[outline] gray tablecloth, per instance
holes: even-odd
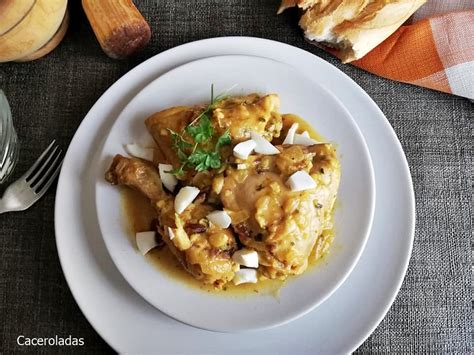
[[[153,28],[153,38],[146,50],[129,59],[118,61],[110,59],[103,54],[78,3],[72,4],[72,23],[64,41],[51,55],[37,62],[0,65],[0,86],[6,93],[11,105],[18,134],[22,144],[16,176],[29,167],[42,149],[55,137],[65,149],[86,113],[105,90],[130,69],[155,54],[180,44],[209,37],[232,35],[245,35],[273,39],[303,48],[323,58],[338,67],[362,86],[381,108],[393,126],[405,150],[413,177],[417,203],[417,225],[413,252],[409,269],[400,292],[390,311],[371,337],[360,347],[359,351],[381,353],[447,352],[466,353],[472,350],[472,286],[471,282],[472,248],[473,104],[464,99],[379,78],[348,65],[344,65],[320,50],[305,43],[298,28],[296,12],[290,11],[280,16],[275,15],[278,0],[210,0],[188,1],[171,0],[153,1],[136,2]],[[0,352],[10,353],[21,350],[16,344],[16,337],[21,334],[32,337],[59,335],[85,338],[85,346],[74,350],[87,353],[111,350],[85,319],[71,295],[61,270],[55,245],[53,224],[54,188],[41,201],[25,212],[0,215]],[[61,348],[42,348],[46,352],[58,352]]]

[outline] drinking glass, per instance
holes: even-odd
[[[4,183],[15,167],[18,157],[18,141],[16,132],[13,125],[12,117],[10,107],[6,98],[2,90],[0,90],[0,184]]]

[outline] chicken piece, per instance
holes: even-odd
[[[172,136],[169,130],[176,132],[182,132],[187,125],[202,112],[204,108],[198,106],[194,107],[184,106],[179,106],[163,110],[154,114],[145,120],[145,124],[149,132],[157,144],[158,147],[163,154],[174,167],[178,167],[180,165],[180,161],[173,146]]]
[[[250,130],[257,132],[269,140],[279,136],[282,126],[282,118],[278,112],[280,104],[279,95],[273,94],[263,96],[252,94],[247,96],[229,98],[221,101],[215,106],[210,115],[211,123],[218,136],[229,130],[233,144],[248,139]],[[206,108],[202,106],[181,106],[167,109],[156,113],[146,119],[145,124],[163,154],[175,168],[180,165],[180,161],[174,149],[170,130],[177,132],[183,132],[184,128],[194,120]],[[221,154],[225,157],[231,154],[230,150]],[[185,139],[191,141],[191,138],[186,134],[182,134]],[[193,177],[188,176],[185,180]]]
[[[283,279],[290,275],[301,274],[307,267],[309,258],[318,238],[323,231],[332,227],[331,216],[340,179],[340,168],[334,148],[329,144],[319,144],[308,147],[295,145],[278,146],[281,154],[269,156],[252,155],[245,161],[246,169],[228,168],[225,173],[224,183],[219,195],[225,208],[232,217],[232,225],[243,245],[258,251],[260,264],[259,270],[267,277]],[[308,172],[317,184],[316,188],[294,193],[287,187],[286,182],[289,176],[300,170]]]
[[[162,188],[161,180],[158,173],[153,165],[147,161],[134,158],[127,158],[120,155],[116,155],[113,160],[108,170],[105,175],[105,180],[114,185],[125,185],[135,189],[140,192],[152,201],[166,200],[171,198]]]
[[[234,144],[246,140],[250,138],[250,131],[255,131],[270,141],[275,137],[279,137],[282,127],[282,118],[279,112],[280,102],[278,95],[272,94],[261,96],[257,94],[252,94],[247,96],[231,98],[221,101],[213,111],[212,119],[215,129],[221,134],[228,130]]]
[[[207,284],[213,284],[216,288],[220,288],[226,283],[232,280],[239,267],[230,257],[237,247],[235,237],[230,229],[222,229],[215,226],[210,226],[205,218],[214,208],[204,202],[206,196],[198,196],[194,202],[180,215],[176,214],[174,210],[174,197],[163,190],[158,171],[151,163],[138,159],[124,157],[117,154],[105,176],[107,181],[114,185],[122,185],[134,188],[149,198],[155,209],[158,217],[158,230],[164,241],[186,270],[197,279]]]

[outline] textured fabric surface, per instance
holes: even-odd
[[[20,161],[13,179],[29,167],[43,148],[55,137],[65,149],[86,113],[105,90],[126,72],[144,60],[166,49],[197,39],[228,35],[246,35],[273,39],[303,48],[329,61],[359,83],[378,104],[393,126],[407,155],[413,178],[417,203],[417,224],[413,253],[408,272],[400,292],[387,315],[370,338],[358,349],[362,353],[413,353],[417,352],[468,353],[472,350],[472,272],[472,199],[474,106],[467,99],[382,79],[351,66],[341,64],[334,58],[304,41],[297,25],[297,12],[289,11],[277,17],[275,13],[279,2],[275,0],[203,0],[188,2],[176,0],[158,1],[142,1],[137,3],[154,30],[152,40],[145,51],[134,57],[121,61],[111,60],[103,54],[78,4],[72,6],[71,26],[62,44],[48,57],[33,63],[0,65],[0,85],[9,99],[21,144]],[[32,337],[70,335],[84,338],[86,346],[66,350],[72,352],[92,353],[111,351],[83,316],[70,293],[61,270],[55,245],[53,218],[55,189],[51,189],[41,201],[25,212],[0,215],[0,353],[23,351],[16,344],[16,337],[21,334]],[[64,352],[64,348],[41,348],[46,353]]]

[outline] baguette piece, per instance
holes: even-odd
[[[361,58],[383,41],[399,28],[426,0],[301,0],[283,0],[282,5],[284,9],[290,6],[297,6],[304,10],[299,24],[308,40],[336,49],[339,57],[345,63]]]
[[[296,7],[296,6],[303,10],[307,10],[309,8],[314,6],[318,6],[321,10],[327,7],[333,0],[282,0],[279,9],[277,13],[280,14],[285,10],[291,7]]]

